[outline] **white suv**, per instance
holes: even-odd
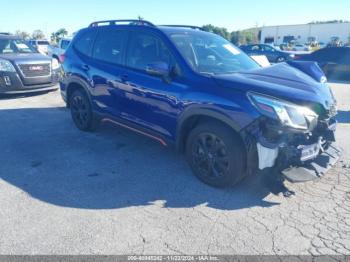
[[[48,47],[50,44],[48,40],[43,39],[41,40],[30,40],[29,43],[32,47],[33,46],[36,50],[37,48],[38,52],[43,53],[41,54],[47,55],[48,51]]]

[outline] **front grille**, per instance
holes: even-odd
[[[46,77],[51,75],[51,64],[49,63],[43,63],[41,64],[19,64],[18,66],[22,73],[24,77],[28,78],[37,77]]]

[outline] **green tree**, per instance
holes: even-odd
[[[202,27],[204,31],[205,31],[209,32],[214,33],[221,36],[226,39],[229,40],[231,39],[231,34],[226,28],[214,26],[215,25],[207,24],[209,25],[205,25]]]
[[[51,42],[55,43],[56,44],[63,38],[67,36],[68,35],[68,31],[64,28],[62,28],[60,29],[55,32],[51,33],[50,39],[51,37]]]
[[[241,36],[240,31],[235,31],[231,33],[231,38],[230,40],[233,44],[238,45],[240,44],[240,40]]]
[[[25,31],[18,30],[15,32],[15,36],[16,35],[20,37],[25,40],[28,40],[30,38],[30,34],[29,33]]]
[[[44,39],[45,37],[45,33],[44,35],[43,31],[38,29],[38,30],[33,31],[32,36],[33,39]]]
[[[56,34],[63,38],[68,35],[68,31],[64,28],[59,29],[56,33],[58,33]]]
[[[231,42],[236,45],[249,44],[254,43],[258,43],[259,41],[259,32],[261,32],[257,29],[246,29],[248,30],[236,31],[232,32],[231,35]]]

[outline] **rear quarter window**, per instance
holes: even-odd
[[[99,31],[99,32],[94,45],[93,50],[93,57],[101,61],[116,64],[122,64],[122,60],[124,55],[125,45],[125,41],[128,35],[126,31],[110,29],[103,29]]]
[[[90,51],[96,35],[96,31],[94,30],[88,30],[80,33],[77,37],[74,43],[74,46],[75,50],[84,55],[89,56],[90,56]]]

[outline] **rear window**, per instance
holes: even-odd
[[[79,34],[76,39],[74,43],[74,48],[80,53],[86,55],[90,55],[90,51],[95,37],[96,31],[92,30],[87,30],[89,31],[84,31]]]
[[[68,40],[62,40],[61,44],[61,48],[65,50],[67,49],[70,43],[70,41]]]
[[[93,50],[93,57],[99,60],[110,63],[118,64],[122,64],[122,61],[124,49],[124,45],[127,34],[125,31],[116,30],[112,30],[106,29],[108,30],[101,30],[98,35],[95,42]]]
[[[47,41],[38,41],[37,44],[40,45],[49,45],[49,42]]]

